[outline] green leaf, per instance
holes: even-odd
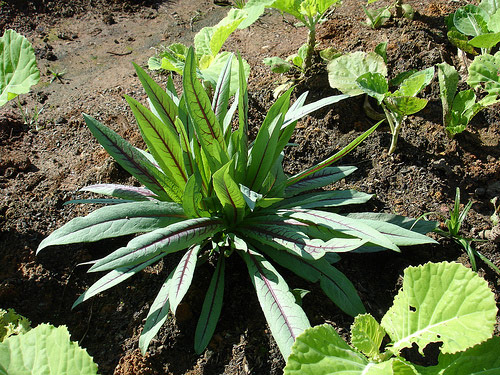
[[[93,118],[84,114],[85,121],[89,129],[115,161],[163,200],[173,200],[180,203],[181,192],[175,184],[167,180],[165,175],[141,153],[115,132],[105,126]]]
[[[303,310],[295,302],[295,298],[289,290],[288,286],[283,278],[265,258],[253,251],[249,250],[248,252],[242,251],[239,252],[247,265],[249,273],[258,296],[259,302],[269,325],[271,332],[284,358],[288,357],[290,353],[292,345],[297,336],[310,326],[309,322]]]
[[[445,127],[448,133],[453,136],[464,131],[470,121],[479,110],[484,107],[480,104],[476,102],[476,96],[473,89],[458,92],[453,101],[453,106],[451,109],[450,122]]]
[[[324,168],[301,179],[296,182],[296,176],[290,177],[291,183],[289,183],[285,191],[288,197],[294,196],[306,191],[320,188],[340,180],[357,170],[357,167],[349,166],[342,166],[338,167],[328,167]]]
[[[490,19],[488,22],[488,28],[491,32],[495,33],[499,33],[500,31],[500,9],[497,8],[495,12],[491,13],[489,13],[490,15]],[[497,0],[492,0],[495,1]]]
[[[72,305],[72,309],[81,303],[102,292],[126,280],[150,265],[161,259],[161,258],[167,254],[160,254],[140,264],[114,269],[102,277],[93,284],[83,293],[80,296]]]
[[[498,52],[494,55],[485,55],[477,56],[469,67],[469,77],[467,82],[473,89],[480,87],[484,84],[484,89],[490,94],[500,95],[500,79],[498,72],[500,69],[500,52]]]
[[[325,258],[330,254],[336,255],[336,253],[329,253],[322,258],[317,260],[308,260],[295,254],[274,249],[270,247],[256,244],[260,251],[264,252],[271,259],[286,268],[292,271],[309,282],[319,282],[321,287],[324,292],[338,307],[351,316],[355,316],[366,311],[353,285],[345,275],[330,264]]]
[[[388,92],[388,85],[386,77],[379,73],[374,73],[368,72],[361,75],[355,80],[361,90],[368,95],[373,97],[377,100],[379,104],[383,101],[385,97]]]
[[[85,350],[79,347],[77,342],[70,341],[70,334],[65,326],[55,327],[48,324],[41,324],[26,333],[10,337],[0,344],[0,370],[4,369],[4,374],[19,375],[58,375],[68,373],[76,375],[92,375],[97,374],[97,366]]]
[[[336,190],[332,191],[322,191],[299,195],[289,198],[284,199],[273,207],[280,208],[300,208],[304,209],[309,208],[319,208],[336,207],[353,204],[361,204],[366,202],[374,196],[370,194],[362,193],[353,190]]]
[[[438,360],[438,365],[429,367],[425,367],[417,366],[419,373],[423,375],[433,375],[437,374],[442,375],[492,375],[500,373],[500,356],[497,354],[500,353],[500,337],[494,337],[465,351],[459,352],[455,354],[440,354]]]
[[[220,256],[218,261],[217,266],[213,275],[207,292],[204,301],[201,313],[196,327],[194,348],[196,353],[201,354],[208,344],[214,332],[221,312],[224,289],[225,261],[224,256]]]
[[[292,67],[292,65],[288,62],[278,57],[268,57],[263,59],[263,63],[271,68],[272,73],[285,73],[289,71]]]
[[[371,314],[363,314],[355,317],[353,325],[351,327],[351,343],[356,349],[364,354],[368,357],[374,359],[379,359],[381,344],[386,334],[384,330]]]
[[[392,111],[404,116],[410,115],[418,112],[427,106],[428,100],[426,99],[414,97],[400,96],[399,97],[397,91],[386,98],[385,102],[388,108]]]
[[[219,124],[223,124],[224,119],[226,115],[230,94],[230,89],[232,66],[233,55],[231,54],[227,60],[226,64],[221,72],[219,76],[212,100],[212,107],[219,123]]]
[[[327,324],[318,326],[307,329],[303,334],[299,336],[292,347],[292,352],[289,357],[284,371],[284,375],[319,375],[342,374],[357,375],[368,374],[364,371],[371,365],[367,359],[361,354],[356,352],[346,343],[342,339],[337,333],[334,328]]]
[[[222,205],[225,213],[231,225],[240,222],[245,216],[245,211],[246,203],[238,185],[231,176],[230,172],[232,168],[232,162],[230,162],[213,174],[213,186],[218,198]]]
[[[184,167],[184,161],[182,155],[183,150],[179,142],[179,136],[175,131],[173,126],[167,126],[147,108],[134,99],[126,95],[125,98],[133,112],[142,134],[143,138],[147,145],[150,152],[168,178],[173,180],[182,191],[188,178]]]
[[[424,70],[419,71],[404,79],[399,88],[398,93],[402,96],[414,97],[424,89],[432,80],[434,76],[434,67],[431,67]]]
[[[36,59],[33,47],[27,39],[13,30],[6,30],[0,40],[0,107],[18,95],[28,93],[31,87],[39,82],[40,77],[40,73],[37,67]]]
[[[490,15],[492,15],[497,12],[500,8],[500,1],[498,0],[481,0],[478,6]]]
[[[457,9],[454,15],[453,22],[458,31],[466,35],[471,36],[476,36],[490,32],[489,31],[487,25],[490,17],[489,14],[482,9],[474,5],[469,4],[463,7]]]
[[[448,30],[447,36],[451,43],[460,49],[467,53],[472,55],[476,55],[478,54],[474,47],[469,44],[469,40],[467,36],[461,33],[455,28],[453,27],[449,32]]]
[[[183,196],[183,207],[184,211],[188,217],[192,218],[199,217],[207,217],[211,215],[207,210],[203,208],[202,201],[203,197],[202,190],[202,185],[201,178],[198,173],[191,176],[187,181]]]
[[[486,340],[492,336],[497,310],[493,295],[485,280],[460,264],[444,262],[441,263],[430,263],[417,267],[409,267],[405,270],[402,288],[396,297],[393,305],[383,318],[381,324],[388,334],[393,342],[390,350],[396,354],[404,348],[417,344],[421,353],[427,344],[434,342],[443,342],[441,353],[454,353],[465,350]]]
[[[378,73],[385,77],[387,76],[387,67],[382,57],[378,54],[374,52],[367,53],[359,51],[357,51],[339,57],[331,61],[327,67],[330,86],[339,90],[343,93],[352,96],[363,94],[363,90],[359,88],[356,82],[357,78],[362,75],[369,72],[374,73]]]
[[[174,271],[172,271],[164,282],[149,310],[148,315],[139,339],[139,347],[143,355],[146,355],[147,349],[151,341],[156,335],[167,319],[169,310],[170,309],[169,296],[170,287]]]
[[[201,249],[200,245],[197,244],[190,247],[190,248],[184,255],[177,266],[172,277],[169,293],[170,309],[175,314],[177,307],[187,292],[191,284],[197,262],[198,254]]]
[[[497,33],[490,33],[479,35],[473,38],[468,43],[474,47],[481,48],[490,49],[497,45],[500,41],[500,32],[495,32]]]
[[[107,256],[99,260],[90,268],[89,272],[94,272],[129,266],[141,263],[156,256],[161,253],[169,254],[189,247],[204,240],[219,231],[223,228],[222,220],[217,218],[196,218],[182,221],[182,222],[171,224],[166,227],[144,234],[131,240],[126,246],[116,250]]]
[[[388,43],[387,42],[383,42],[381,43],[380,43],[375,47],[374,52],[375,52],[383,58],[385,63],[387,64],[387,47]]]
[[[454,67],[444,62],[445,63],[437,64],[438,77],[440,92],[440,96],[442,104],[443,110],[443,122],[446,128],[450,125],[451,121],[451,112],[453,103],[457,89],[459,80],[459,75]]]
[[[41,242],[37,250],[37,253],[47,246],[84,242],[92,242],[107,238],[111,238],[131,234],[151,231],[168,225],[186,219],[181,206],[175,203],[167,202],[159,202],[135,202],[103,207],[94,211],[85,217],[78,217],[73,219],[60,228],[55,231]]]
[[[228,60],[228,59],[232,58],[233,53],[227,52],[222,52],[217,54],[208,67],[204,68],[200,70],[200,75],[204,80],[209,82],[215,88],[221,73],[223,70]],[[230,90],[230,95],[234,95],[238,88],[239,79],[238,76],[238,62],[236,59],[232,59],[231,63]],[[243,61],[244,72],[247,80],[250,72],[250,67],[248,63],[244,60]]]
[[[27,332],[31,329],[30,325],[31,325],[30,321],[25,317],[16,313],[14,310],[10,308],[6,310],[0,309],[0,343],[12,335],[16,335],[23,334]]]
[[[196,76],[196,66],[194,52],[190,47],[188,54],[183,79],[184,95],[186,99],[186,107],[193,122],[199,140],[204,151],[212,157],[208,159],[211,165],[211,170],[214,172],[228,161],[225,152],[226,146],[223,137],[222,131],[214,112],[211,107],[211,102],[202,85],[198,80]]]

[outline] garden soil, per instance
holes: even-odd
[[[216,24],[229,10],[208,0],[149,1],[59,0],[9,0],[0,2],[0,32],[10,27],[27,36],[34,46],[42,81],[19,100],[28,120],[26,124],[13,100],[0,110],[0,308],[13,308],[36,324],[44,322],[67,326],[73,338],[95,358],[101,374],[280,374],[285,364],[268,330],[244,264],[238,258],[230,257],[221,319],[207,350],[199,356],[193,350],[194,331],[213,266],[208,263],[201,266],[185,299],[152,342],[146,357],[138,349],[138,340],[147,312],[166,276],[179,258],[175,255],[71,310],[72,304],[100,275],[86,273],[87,267],[79,264],[101,257],[126,243],[127,238],[48,248],[35,256],[36,247],[48,234],[71,219],[91,212],[96,206],[64,204],[71,199],[90,197],[78,189],[94,183],[137,183],[111,159],[87,130],[81,114],[91,114],[139,147],[145,147],[123,95],[145,101],[145,96],[131,62],[146,66],[148,58],[172,42],[190,44],[200,28]],[[355,210],[392,213],[416,217],[429,213],[432,219],[444,221],[459,186],[463,204],[472,199],[473,206],[464,224],[463,235],[477,237],[480,232],[491,228],[492,198],[500,196],[500,113],[498,104],[479,113],[465,132],[449,140],[444,131],[437,78],[422,93],[430,102],[424,110],[406,120],[395,155],[386,155],[390,142],[389,128],[382,126],[340,163],[358,167],[357,171],[331,188],[349,188],[374,194],[372,201]],[[416,10],[415,20],[396,20],[375,31],[364,25],[363,0],[347,0],[318,27],[319,48],[333,47],[343,52],[373,50],[378,43],[387,42],[389,77],[410,69],[423,69],[444,61],[463,68],[468,61],[457,57],[457,50],[447,41],[444,17],[465,2],[444,0],[408,1]],[[307,33],[290,18],[268,10],[251,28],[235,31],[223,48],[240,52],[252,67],[249,83],[250,119],[254,135],[273,99],[273,89],[294,76],[271,73],[262,63],[263,57],[292,55],[305,41]],[[401,253],[345,254],[337,265],[354,283],[369,312],[380,320],[401,285],[403,268],[431,261],[456,261],[471,266],[463,250],[453,242],[437,237],[439,244],[404,248]],[[330,156],[374,124],[363,112],[363,97],[355,97],[321,110],[300,121],[285,158],[286,172],[295,173]],[[291,287],[310,290],[301,302],[312,324],[330,323],[346,338],[352,320],[324,297],[318,285],[312,285],[282,270]],[[293,97],[310,90],[309,101],[339,93],[329,87],[325,66],[317,59],[314,67],[296,87]],[[475,241],[474,246],[500,267],[499,243]],[[478,273],[486,279],[499,301],[500,278],[483,263],[478,261]],[[426,358],[412,359],[428,364],[435,360],[431,352]],[[158,82],[166,82],[166,75],[152,74]]]

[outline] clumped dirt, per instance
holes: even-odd
[[[143,101],[145,97],[130,62],[144,65],[158,47],[179,41],[189,45],[200,28],[216,24],[228,11],[210,1],[94,1],[26,0],[0,3],[0,32],[10,27],[26,35],[35,47],[43,80],[30,93],[19,98],[33,124],[25,125],[14,102],[0,108],[0,308],[12,307],[35,323],[67,324],[72,335],[96,359],[101,374],[281,374],[284,363],[266,325],[244,265],[237,259],[229,258],[227,285],[221,319],[209,348],[200,356],[193,351],[193,335],[211,270],[209,263],[199,268],[192,287],[178,311],[160,331],[144,358],[138,349],[138,340],[150,303],[177,260],[174,256],[72,310],[72,302],[99,277],[78,264],[98,258],[127,242],[123,239],[49,248],[34,256],[41,239],[70,219],[90,212],[96,207],[85,205],[64,205],[68,200],[86,196],[77,189],[93,183],[134,183],[130,176],[109,158],[84,125],[82,112],[96,117],[137,146],[144,146],[123,96],[127,94]],[[335,187],[352,188],[377,196],[358,210],[390,212],[415,217],[432,212],[434,220],[447,215],[457,187],[461,187],[463,204],[470,198],[475,202],[463,228],[466,236],[491,227],[492,198],[500,195],[500,114],[498,105],[484,110],[474,118],[467,131],[451,140],[445,135],[436,79],[422,94],[430,101],[425,109],[407,120],[394,155],[386,155],[391,138],[387,128],[381,128],[341,162],[359,169]],[[418,11],[414,21],[396,19],[377,31],[362,25],[361,1],[348,0],[317,29],[322,48],[332,46],[343,52],[372,50],[379,43],[387,40],[390,77],[410,69],[423,69],[444,61],[460,66],[455,49],[447,40],[444,17],[465,2],[431,1],[407,1]],[[273,100],[272,89],[289,77],[270,73],[261,63],[263,57],[291,55],[306,39],[306,29],[295,27],[293,19],[269,10],[253,27],[235,32],[223,48],[240,52],[252,67],[249,88],[252,127],[257,127]],[[440,239],[440,244],[403,249],[402,253],[346,254],[338,266],[354,283],[369,312],[380,318],[391,304],[404,268],[430,261],[457,260],[469,266],[467,255],[456,244]],[[358,96],[321,110],[299,123],[286,159],[287,172],[296,172],[328,157],[373,124],[362,111],[363,99]],[[311,285],[282,270],[291,287],[312,290],[304,299],[304,308],[312,324],[330,322],[345,338],[352,320],[324,298],[318,285]],[[311,100],[338,93],[329,87],[325,67],[318,64],[308,79],[296,86],[295,96],[309,89]],[[499,277],[479,261],[479,274],[487,279],[498,300],[500,294]],[[498,244],[480,241],[474,245],[500,267]],[[64,73],[61,80],[53,80],[52,72]],[[154,75],[158,81],[165,81],[165,76]]]

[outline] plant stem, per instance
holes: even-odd
[[[308,37],[308,42],[307,47],[306,54],[303,65],[303,70],[305,71],[311,67],[312,65],[312,58],[314,51],[316,42],[315,35],[316,35],[315,24],[312,20],[309,21],[311,21],[309,25],[308,26],[309,30]]]
[[[17,96],[17,102],[16,102],[18,107],[20,111],[25,125],[29,124],[28,123],[27,115],[25,113],[23,109],[22,105],[20,101],[19,96]]]
[[[394,3],[395,11],[395,15],[398,19],[399,18],[403,17],[402,0],[396,0],[395,5]]]

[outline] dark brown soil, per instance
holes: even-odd
[[[96,359],[101,374],[281,374],[284,362],[266,326],[244,264],[231,257],[221,319],[209,348],[200,356],[193,352],[194,331],[211,271],[209,263],[201,267],[183,304],[155,338],[145,358],[138,349],[138,340],[150,303],[176,261],[173,257],[71,310],[72,302],[99,277],[78,264],[97,258],[126,243],[126,239],[48,248],[35,257],[35,251],[41,240],[70,219],[90,212],[96,207],[62,204],[71,199],[86,196],[77,189],[93,183],[132,183],[131,178],[107,156],[84,125],[82,114],[88,112],[140,147],[142,140],[122,95],[126,94],[141,100],[145,97],[130,62],[145,64],[158,46],[178,41],[188,44],[202,27],[216,24],[228,11],[209,0],[191,1],[155,1],[26,0],[0,2],[0,32],[11,26],[28,37],[36,49],[43,81],[20,100],[31,117],[43,107],[37,122],[24,125],[13,102],[0,108],[0,308],[12,308],[35,323],[67,324],[72,335]],[[391,139],[387,128],[381,128],[340,163],[360,168],[336,186],[376,194],[374,201],[356,210],[389,212],[415,217],[430,212],[446,216],[453,201],[456,187],[462,190],[462,202],[472,199],[474,203],[463,229],[466,236],[491,227],[492,198],[500,195],[500,113],[498,105],[478,113],[466,131],[451,141],[444,132],[437,79],[423,93],[430,101],[424,110],[408,119],[399,138],[398,150],[392,157],[386,154]],[[347,0],[317,31],[322,47],[333,46],[342,51],[371,50],[380,42],[387,41],[390,76],[409,69],[423,69],[445,61],[459,66],[455,49],[447,40],[443,17],[464,3],[444,1],[407,1],[418,11],[414,21],[397,20],[376,31],[362,25],[365,18],[360,6],[365,1]],[[306,39],[306,29],[294,27],[294,20],[269,10],[254,26],[233,33],[224,49],[240,52],[252,67],[249,88],[252,126],[257,127],[273,100],[271,91],[287,77],[270,73],[260,62],[271,55],[285,57],[295,52]],[[441,239],[439,245],[405,248],[402,253],[346,254],[338,266],[354,283],[369,312],[379,319],[391,304],[404,268],[429,261],[456,260],[469,266],[468,258],[458,245]],[[362,112],[362,98],[358,96],[316,113],[299,123],[293,141],[299,146],[290,148],[286,157],[287,172],[297,172],[333,154],[373,124]],[[331,322],[344,336],[353,320],[324,298],[318,285],[311,285],[282,270],[291,287],[312,290],[304,299],[304,308],[312,324]],[[308,79],[297,86],[294,96],[309,89],[311,100],[337,93],[329,87],[324,66],[318,65]],[[500,277],[479,261],[479,274],[486,278],[499,301]],[[499,245],[492,242],[479,242],[474,244],[500,268]],[[63,79],[51,82],[50,70],[64,72]]]

